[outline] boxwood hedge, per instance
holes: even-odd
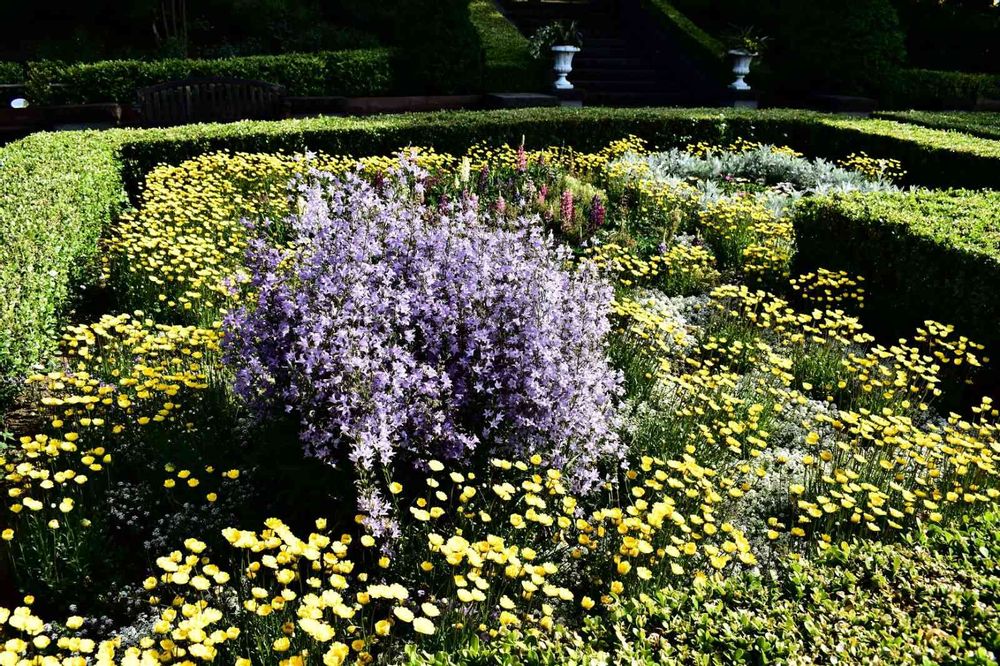
[[[392,51],[376,48],[300,54],[268,55],[210,59],[112,60],[89,63],[66,64],[50,61],[33,62],[28,64],[27,94],[34,104],[68,104],[102,102],[128,103],[134,100],[137,88],[165,81],[198,77],[232,77],[267,81],[283,85],[291,95],[307,96],[322,95],[364,96],[386,94],[393,89]]]
[[[881,112],[876,114],[877,117],[942,130],[950,130],[993,140],[1000,140],[1000,112],[970,111],[936,112],[916,111],[902,111],[898,112]]]
[[[388,115],[371,118],[331,118],[189,126],[166,129],[38,134],[0,149],[0,242],[6,253],[0,268],[0,377],[10,377],[42,358],[52,337],[51,333],[75,283],[85,284],[86,268],[96,253],[98,235],[124,204],[127,194],[135,195],[145,174],[158,163],[174,163],[204,152],[218,150],[275,151],[320,150],[358,155],[383,153],[407,145],[432,145],[442,151],[461,151],[477,141],[526,143],[536,146],[563,143],[590,150],[632,133],[665,147],[700,141],[725,142],[741,137],[794,146],[810,154],[840,157],[857,150],[902,159],[912,182],[928,185],[1000,186],[1000,142],[881,120],[848,119],[792,110],[765,111],[702,109],[614,109],[588,108]],[[932,262],[949,267],[953,252],[964,258],[971,284],[975,264],[995,267],[996,245],[983,244],[984,251],[973,254],[925,233],[921,253],[911,255],[912,271],[919,272]],[[919,280],[928,290],[941,289],[943,305],[954,290],[943,280]],[[884,226],[897,234],[903,234],[909,215]],[[992,216],[998,203],[994,194],[989,203],[974,210]],[[945,222],[940,222],[939,233],[947,239]],[[986,241],[984,236],[967,241],[973,245]],[[886,219],[892,205],[885,199]]]
[[[919,69],[902,69],[895,74],[880,97],[886,107],[896,109],[972,109],[981,98],[1000,99],[1000,74],[973,73]]]
[[[930,191],[920,190],[910,192],[854,194],[804,200],[796,209],[795,225],[798,247],[797,264],[804,271],[818,266],[855,272],[866,276],[867,290],[866,320],[878,330],[891,335],[906,335],[927,318],[955,325],[960,332],[988,346],[987,352],[1000,349],[1000,220],[1000,192],[955,190]]]

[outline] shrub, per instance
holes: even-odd
[[[947,70],[1000,72],[1000,66],[997,62],[998,50],[997,36],[1000,31],[1000,9],[990,0],[892,0],[899,14],[906,36],[906,43],[910,62],[916,67],[931,67]]]
[[[815,0],[811,2],[784,0],[780,4],[782,20],[780,25],[768,26],[769,30],[778,30],[769,59],[782,83],[795,89],[848,94],[864,94],[875,95],[903,63],[905,55],[903,36],[896,13],[889,0],[858,0],[848,3],[831,0]]]
[[[755,67],[755,81],[764,73],[768,86],[797,93],[812,92],[877,95],[897,68],[905,62],[904,34],[891,0],[862,0],[846,3],[829,0],[802,3],[798,0],[672,0],[672,4],[692,18],[703,28],[718,36],[735,26],[752,25],[772,38],[764,60]],[[661,0],[645,0],[653,4],[667,4]]]
[[[948,663],[985,664],[994,662],[999,618],[997,611],[998,576],[995,564],[1000,554],[996,514],[988,513],[965,530],[932,528],[918,543],[888,544],[865,542],[831,547],[819,554],[781,568],[778,581],[747,576],[680,589],[676,588],[622,605],[596,628],[589,650],[602,645],[601,638],[618,645],[620,663],[715,663],[740,664],[820,662],[833,655],[848,663],[877,663],[887,659],[897,664]],[[569,650],[570,646],[557,644],[552,650]],[[924,630],[933,625],[933,636]]]
[[[869,178],[855,171],[848,170],[822,159],[811,160],[769,145],[752,145],[743,150],[700,155],[695,155],[687,150],[678,149],[646,155],[641,159],[648,169],[649,175],[657,179],[684,179],[695,178],[702,181],[721,181],[727,178],[745,179],[755,184],[771,186],[785,184],[811,193],[833,190],[861,190],[884,189],[888,183]]]
[[[430,94],[447,94],[480,90],[481,81],[481,49],[478,35],[470,20],[468,0],[396,0],[395,19],[395,44],[399,47],[396,69],[409,91]]]
[[[377,49],[269,56],[254,56],[210,60],[172,59],[153,61],[125,60],[65,65],[48,61],[29,63],[27,94],[35,104],[106,102],[132,102],[138,88],[171,80],[199,77],[233,77],[267,81],[285,86],[290,95],[373,95],[388,92],[392,83],[389,51]]]
[[[0,246],[5,248],[5,259],[0,264],[0,366],[0,402],[9,393],[12,375],[35,363],[51,348],[56,318],[69,301],[75,283],[87,285],[89,269],[97,252],[97,241],[104,226],[120,209],[124,201],[124,194],[112,153],[98,133],[36,134],[0,150]]]
[[[882,112],[875,114],[879,118],[917,125],[934,129],[949,130],[993,140],[1000,140],[1000,113],[992,112],[949,112],[951,113],[910,111],[908,112]]]
[[[21,63],[5,61],[0,61],[0,84],[12,84],[23,83],[25,76],[24,67]]]
[[[955,325],[963,333],[986,344],[988,353],[1000,349],[1000,336],[997,331],[1000,309],[996,296],[1000,287],[1000,229],[995,223],[1000,194],[993,192],[948,191],[938,192],[924,191],[843,195],[806,201],[797,209],[795,223],[798,248],[797,262],[802,269],[821,265],[864,275],[870,291],[866,307],[866,320],[891,334],[905,333],[929,318]]]
[[[972,109],[981,98],[1000,99],[1000,75],[942,71],[919,69],[902,69],[892,78],[883,95],[880,95],[883,106],[891,108],[948,109]]]
[[[590,269],[573,272],[564,267],[569,256],[543,235],[539,221],[521,218],[505,229],[478,211],[474,198],[432,210],[420,203],[426,174],[405,163],[385,181],[370,185],[355,174],[304,191],[299,214],[284,222],[292,230],[292,249],[283,251],[257,240],[248,255],[256,307],[235,311],[226,321],[228,358],[236,369],[236,390],[262,413],[293,411],[299,416],[307,452],[333,463],[348,457],[361,475],[364,512],[375,519],[386,515],[380,494],[372,488],[376,470],[397,463],[424,463],[433,458],[462,459],[475,455],[539,453],[568,472],[578,488],[590,490],[600,483],[599,464],[619,460],[619,444],[612,431],[612,410],[618,382],[604,355],[611,291]]]

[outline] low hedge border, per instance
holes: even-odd
[[[941,130],[949,130],[993,140],[1000,140],[1000,112],[972,111],[938,112],[916,111],[901,111],[897,112],[880,112],[875,114],[876,117]]]
[[[973,109],[980,98],[1000,99],[1000,75],[917,69],[905,69],[898,72],[882,97],[883,106],[895,109]]]
[[[134,60],[113,60],[90,63],[65,64],[52,61],[33,62],[28,64],[27,95],[34,104],[69,104],[103,102],[129,103],[134,100],[137,88],[166,81],[196,77],[232,77],[267,81],[283,85],[291,95],[308,96],[326,95],[365,96],[385,95],[393,89],[392,51],[377,48],[323,52],[312,54],[291,54],[267,56],[251,56],[216,59],[169,59],[152,61]]]
[[[927,318],[954,325],[959,333],[987,345],[987,355],[995,358],[1000,350],[1000,231],[996,213],[1000,206],[1000,192],[947,190],[840,195],[806,200],[797,206],[794,220],[798,249],[796,261],[798,269],[811,270],[819,266],[854,272],[866,276],[865,321],[888,335],[908,335]]]
[[[94,133],[36,134],[0,149],[0,243],[5,258],[0,263],[0,402],[11,391],[10,377],[43,358],[54,337],[57,317],[69,300],[73,283],[89,283],[87,271],[96,256],[100,234],[126,203],[118,162],[111,142]]]
[[[854,152],[865,152],[874,157],[892,157],[901,161],[906,173],[903,184],[939,188],[1000,189],[1000,142],[955,132],[951,132],[883,119],[866,119],[835,116],[824,116],[817,122],[797,123],[794,128],[800,132],[790,137],[790,145],[819,156],[838,158]]]
[[[356,118],[333,117],[286,121],[196,125],[165,129],[90,132],[40,133],[0,148],[0,234],[7,258],[0,269],[0,377],[12,377],[45,356],[60,313],[67,303],[73,282],[85,278],[85,269],[96,253],[98,235],[124,205],[126,194],[136,195],[146,172],[158,164],[176,162],[214,150],[270,151],[319,150],[357,155],[384,153],[406,145],[432,145],[440,151],[459,152],[479,141],[517,143],[523,138],[530,145],[570,144],[587,151],[632,133],[662,147],[681,146],[695,141],[727,142],[739,137],[792,146],[812,154],[840,157],[857,150],[867,150],[870,155],[900,157],[913,176],[927,177],[926,186],[947,183],[1000,186],[1000,143],[882,120],[853,120],[794,110],[642,109],[581,109],[531,109],[482,112],[449,112]],[[946,145],[957,136],[965,137],[955,148]]]
[[[480,38],[484,58],[482,88],[488,92],[517,92],[541,90],[544,86],[543,72],[540,63],[532,58],[529,51],[529,42],[509,20],[499,11],[493,0],[472,0],[469,5],[470,18]]]

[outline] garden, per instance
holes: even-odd
[[[868,120],[784,110],[545,109],[204,125],[170,129],[38,134],[0,149],[0,241],[9,249],[0,270],[0,457],[4,478],[0,596],[0,663],[5,664],[856,664],[991,664],[1000,652],[1000,412],[996,369],[1000,240],[996,222],[1000,145],[961,114],[895,114]]]

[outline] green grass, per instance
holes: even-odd
[[[538,90],[542,88],[541,64],[530,57],[528,39],[519,32],[517,28],[500,13],[495,3],[491,0],[472,0],[469,6],[470,18],[479,35],[484,54],[483,89],[489,92],[505,92]]]

